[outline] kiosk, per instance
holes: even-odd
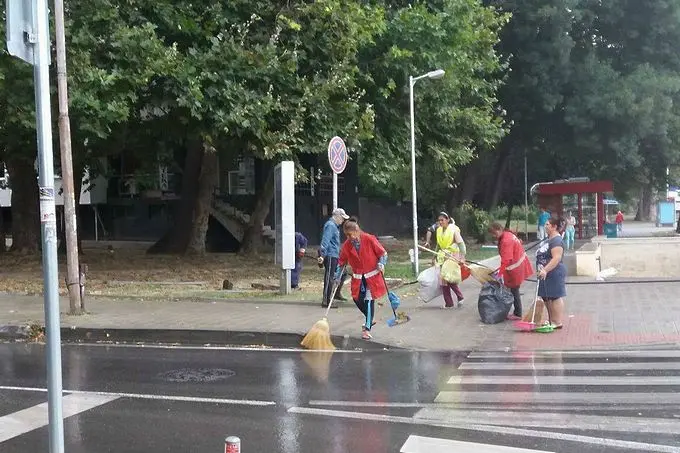
[[[570,210],[577,220],[576,229],[576,238],[581,239],[586,239],[603,234],[606,220],[606,212],[603,201],[613,192],[613,183],[609,181],[591,181],[587,178],[571,178],[563,180],[557,180],[553,182],[537,183],[531,189],[531,194],[537,196],[538,206],[547,210],[554,215],[566,216]]]

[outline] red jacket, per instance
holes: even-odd
[[[346,263],[352,268],[353,274],[351,285],[352,298],[357,301],[360,295],[361,281],[362,276],[364,276],[368,288],[371,292],[372,298],[376,300],[384,296],[387,292],[383,277],[378,269],[378,262],[380,257],[387,253],[375,236],[362,232],[360,236],[360,245],[358,254],[350,239],[346,240],[341,247],[338,265],[343,267]]]
[[[533,269],[520,240],[511,232],[505,231],[501,236],[498,243],[499,252],[501,260],[500,273],[503,277],[505,286],[512,288],[516,288],[520,287],[523,281],[534,274]]]

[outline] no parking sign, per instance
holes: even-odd
[[[330,140],[328,147],[328,158],[331,169],[336,174],[342,173],[346,168],[348,157],[347,149],[343,140],[340,137],[336,136]]]

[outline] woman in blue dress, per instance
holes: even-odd
[[[562,260],[564,251],[563,240],[560,233],[561,220],[551,217],[545,224],[547,239],[539,248],[536,253],[536,261],[539,281],[538,294],[543,300],[548,311],[549,321],[557,330],[562,328],[564,312],[564,297],[566,297],[566,280],[567,272]]]

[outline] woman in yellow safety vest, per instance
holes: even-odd
[[[445,303],[445,308],[454,308],[453,298],[452,300],[451,290],[453,290],[457,297],[457,306],[461,308],[464,297],[458,285],[462,281],[460,264],[456,261],[465,262],[466,247],[459,228],[446,212],[440,212],[438,216],[438,221],[439,225],[436,230],[437,252],[436,263],[440,268],[442,283],[442,290]]]

